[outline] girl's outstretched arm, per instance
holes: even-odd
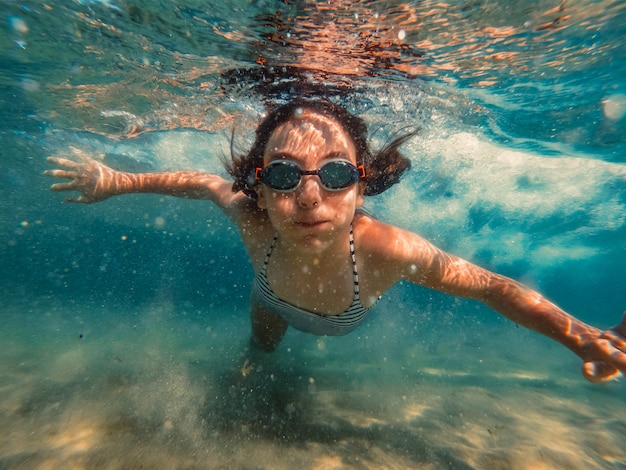
[[[403,279],[452,295],[479,300],[494,310],[515,322],[561,343],[584,360],[583,375],[592,382],[606,381],[626,373],[626,313],[620,324],[604,332],[579,320],[561,309],[534,290],[514,280],[490,271],[439,249],[416,234],[384,224],[377,223],[365,239],[372,245],[369,250],[377,257],[375,265],[380,273],[387,273],[389,285]]]
[[[626,314],[619,325],[604,332],[579,320],[561,309],[534,290],[510,278],[494,273],[461,259],[438,250],[432,250],[433,257],[428,264],[430,273],[412,280],[450,294],[480,300],[491,308],[515,322],[561,343],[584,360],[582,373],[589,381],[596,382],[608,381],[626,373]]]
[[[191,172],[187,171],[154,173],[131,173],[117,171],[93,159],[88,159],[78,162],[72,160],[54,157],[49,157],[48,161],[61,168],[48,170],[44,174],[57,178],[71,180],[67,182],[53,184],[51,189],[55,191],[78,191],[80,195],[73,197],[66,198],[65,202],[91,203],[101,201],[112,196],[133,193],[153,193],[193,199],[203,199],[210,200],[226,211],[239,199],[246,198],[242,193],[233,193],[231,189],[232,183],[217,175],[201,172]]]

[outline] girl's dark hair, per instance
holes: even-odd
[[[417,133],[417,131],[402,135],[394,139],[373,155],[367,143],[367,126],[363,120],[353,115],[342,107],[325,100],[314,100],[298,98],[271,111],[260,124],[257,129],[255,142],[247,155],[239,156],[231,155],[231,162],[225,162],[226,170],[234,179],[233,192],[242,191],[249,196],[256,199],[257,195],[253,187],[258,183],[255,179],[255,169],[263,166],[263,157],[266,146],[272,134],[277,127],[293,118],[297,109],[310,109],[322,115],[338,121],[352,138],[356,146],[357,164],[364,166],[366,176],[364,180],[366,184],[364,195],[369,196],[376,195],[381,193],[399,181],[401,177],[411,166],[410,161],[399,152],[399,147]]]

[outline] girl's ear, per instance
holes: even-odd
[[[255,191],[257,195],[257,205],[260,209],[264,210],[267,209],[267,203],[264,195],[263,186],[262,184],[257,184],[254,188]]]

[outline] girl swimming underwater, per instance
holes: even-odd
[[[273,351],[280,342],[288,326],[319,335],[341,335],[350,332],[362,322],[381,294],[399,281],[405,280],[449,294],[478,300],[515,322],[560,342],[584,360],[583,375],[592,382],[604,382],[626,372],[626,314],[618,326],[603,332],[574,318],[531,289],[511,279],[489,271],[439,249],[416,234],[379,221],[361,210],[364,197],[381,193],[397,182],[411,164],[397,149],[409,136],[400,137],[374,155],[368,147],[366,126],[362,120],[328,101],[297,99],[270,112],[259,126],[253,147],[247,155],[234,158],[226,166],[234,182],[213,174],[198,172],[132,173],[118,172],[94,160],[77,162],[54,157],[48,160],[61,168],[46,171],[47,175],[71,181],[52,185],[54,191],[79,191],[80,195],[66,200],[71,202],[92,203],[117,195],[142,192],[196,199],[208,199],[224,211],[238,228],[255,272],[251,301],[252,343],[262,350]]]

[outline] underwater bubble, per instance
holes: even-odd
[[[28,92],[36,92],[40,90],[40,86],[39,82],[34,79],[26,77],[22,77],[19,81],[20,85],[22,89]]]
[[[626,95],[616,94],[617,95],[612,95],[602,101],[603,111],[606,117],[611,120],[619,120],[623,118],[626,113]]]
[[[25,22],[19,17],[17,16],[9,16],[8,18],[8,22],[11,28],[17,32],[21,34],[27,34],[29,31],[29,29]]]

